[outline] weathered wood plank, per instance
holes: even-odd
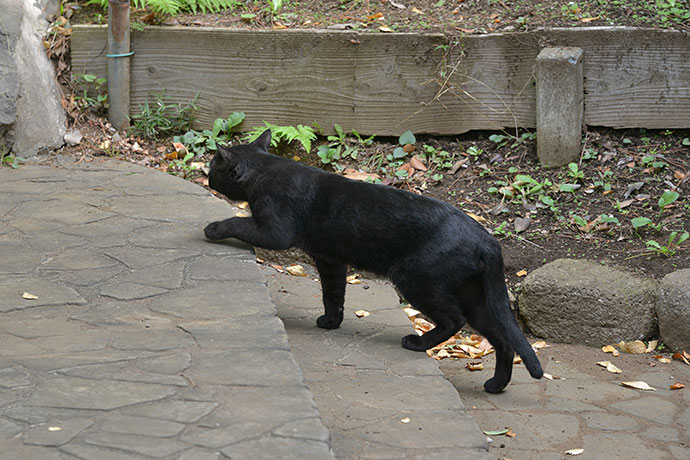
[[[674,32],[595,28],[579,29],[558,29],[528,33],[462,37],[450,45],[444,36],[415,34],[366,34],[326,31],[252,31],[221,29],[150,27],[142,32],[132,32],[132,111],[154,93],[164,90],[172,102],[187,102],[199,92],[199,121],[202,126],[235,110],[247,113],[246,126],[257,126],[264,120],[280,124],[317,123],[328,131],[337,122],[347,130],[356,129],[366,134],[397,135],[409,128],[415,133],[456,134],[471,130],[535,126],[534,60],[543,46],[576,46],[584,49],[585,97],[585,118],[586,124],[617,127],[690,128],[690,37]],[[105,75],[105,29],[92,26],[75,26],[72,41],[72,62],[74,71]]]

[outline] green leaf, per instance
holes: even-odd
[[[414,144],[416,143],[416,139],[413,133],[409,130],[406,130],[399,138],[399,144],[401,145]]]
[[[395,176],[401,178],[405,178],[408,176],[408,172],[405,170],[404,170],[400,169],[402,170],[398,170],[395,172]]]
[[[555,203],[555,201],[550,197],[546,195],[541,195],[540,198],[541,201],[548,206],[553,206]]]
[[[498,430],[483,430],[483,433],[487,436],[499,436],[504,435],[510,431],[509,427],[508,429]]]
[[[230,131],[233,127],[237,126],[243,122],[246,116],[244,112],[233,112],[229,117],[227,120],[228,125],[227,130]]]
[[[564,192],[573,192],[577,189],[580,188],[573,184],[559,184],[559,191]]]
[[[615,224],[620,226],[621,225],[618,219],[614,216],[609,216],[605,214],[602,214],[599,216],[601,221],[605,223],[615,223]]]
[[[690,146],[690,138],[684,138],[682,141],[682,145],[685,146]]]
[[[690,233],[686,232],[684,232],[679,238],[676,244],[676,245],[680,245],[681,243],[685,241],[690,237]]]
[[[653,240],[650,240],[646,242],[646,244],[648,247],[652,247],[657,249],[661,249],[661,247],[659,243]]]
[[[219,133],[223,130],[225,124],[225,120],[219,118],[215,120],[213,125],[212,132],[213,137],[217,137]]]
[[[635,230],[636,230],[652,223],[652,220],[648,218],[644,217],[639,217],[631,219],[631,223],[633,226]]]
[[[407,152],[404,151],[402,147],[398,147],[394,150],[393,154],[393,158],[396,159],[398,159],[403,158],[407,156]]]
[[[679,195],[679,193],[674,191],[665,191],[660,198],[658,204],[659,208],[663,210],[666,206],[674,202],[678,199]]]

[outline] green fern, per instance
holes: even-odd
[[[313,128],[304,125],[290,126],[281,126],[272,124],[264,121],[264,127],[257,127],[247,132],[244,138],[245,142],[250,142],[256,139],[267,129],[271,129],[272,138],[271,145],[276,148],[279,142],[283,142],[290,143],[296,140],[301,144],[308,154],[311,150],[312,143],[317,137]]]
[[[228,9],[232,9],[240,5],[240,0],[132,0],[132,6],[139,9],[150,8],[156,15],[165,15],[174,16],[183,11],[188,11],[195,14],[199,11],[203,13],[214,13]],[[90,0],[86,3],[97,5],[105,9],[108,5],[108,0]]]

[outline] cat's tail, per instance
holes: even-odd
[[[522,359],[529,373],[533,378],[540,379],[543,375],[543,370],[534,350],[525,337],[519,327],[512,312],[505,284],[502,256],[500,250],[485,255],[485,270],[483,275],[484,293],[488,308],[504,331],[506,340]]]

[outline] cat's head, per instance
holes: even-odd
[[[226,148],[220,145],[210,165],[209,178],[209,186],[229,198],[235,200],[247,200],[245,187],[252,174],[256,172],[258,168],[252,161],[254,156],[267,154],[271,143],[271,132],[268,128],[253,142]]]

